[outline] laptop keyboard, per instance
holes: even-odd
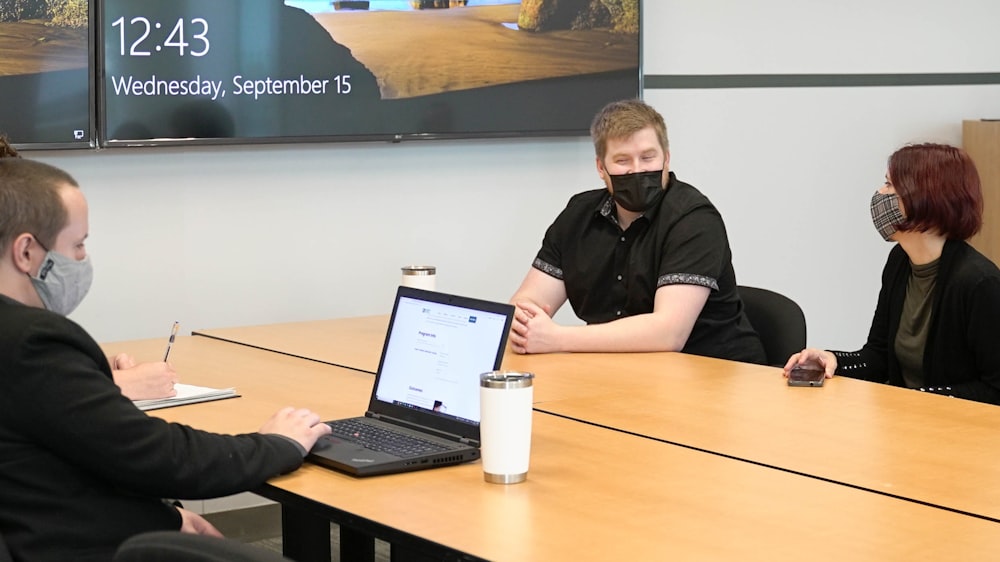
[[[409,434],[405,434],[369,424],[360,419],[346,419],[328,422],[333,431],[334,436],[359,444],[371,450],[389,454],[404,458],[443,451],[454,448],[414,436]]]

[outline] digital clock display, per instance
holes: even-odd
[[[521,8],[518,1],[451,2],[449,8],[414,9],[431,3],[369,1],[370,10],[342,11],[329,1],[230,0],[102,0],[99,28],[100,143],[105,146],[181,142],[263,142],[313,140],[402,140],[413,138],[548,134],[586,134],[593,114],[607,101],[638,96],[639,36],[609,31],[539,33],[511,28]]]
[[[164,26],[159,22],[151,22],[147,17],[135,16],[127,21],[125,17],[120,17],[112,23],[112,28],[118,28],[119,56],[150,56],[149,43],[155,52],[161,52],[164,48],[176,50],[176,55],[199,57],[207,55],[210,49],[210,42],[208,38],[208,23],[204,18],[196,17],[191,19],[188,24],[188,34],[185,33],[185,19],[179,19],[169,27],[170,31],[162,41],[158,41]]]

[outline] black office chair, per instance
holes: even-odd
[[[112,562],[291,562],[278,553],[227,539],[181,533],[177,531],[157,531],[139,534],[128,539],[118,549]]]
[[[783,366],[791,355],[802,350],[806,344],[806,321],[802,310],[794,301],[783,295],[766,289],[743,286],[737,286],[739,294],[745,306],[745,312],[751,324],[760,336],[765,352],[768,365]]]

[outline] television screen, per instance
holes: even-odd
[[[101,17],[103,126],[102,145],[139,145],[180,142],[268,142],[296,140],[393,140],[497,136],[586,134],[595,111],[611,100],[637,97],[640,92],[640,53],[638,0],[623,0],[621,9],[609,10],[600,2],[560,2],[557,8],[523,6],[517,1],[429,0],[351,2],[347,1],[217,0],[102,0]]]
[[[5,134],[16,148],[86,148],[92,146],[94,140],[92,48],[90,25],[93,9],[89,0],[0,0],[0,134]]]

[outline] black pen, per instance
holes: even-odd
[[[163,361],[166,362],[169,356],[171,349],[172,345],[174,341],[179,328],[179,322],[175,321],[172,327]]]

